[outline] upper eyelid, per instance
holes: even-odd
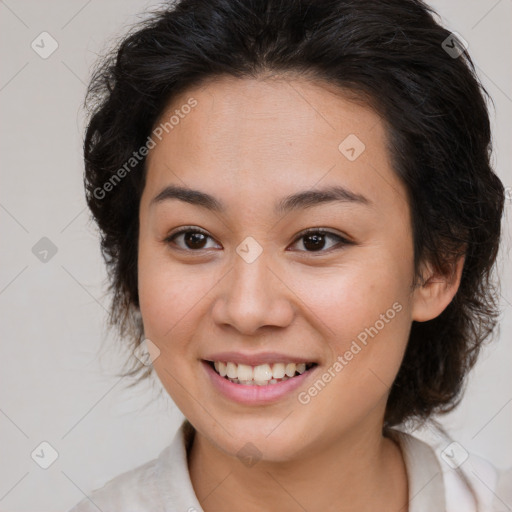
[[[352,243],[349,237],[334,232],[327,228],[317,227],[304,229],[296,235],[292,242],[294,244],[306,235],[311,234],[320,233],[324,235],[328,235],[339,238],[341,243],[348,244]],[[215,241],[215,238],[206,231],[201,228],[193,226],[185,226],[165,237],[164,241],[168,242],[172,239],[187,232],[197,232],[201,233]],[[186,249],[191,252],[199,252],[200,250],[195,251]],[[317,251],[320,252],[329,252],[327,251]]]

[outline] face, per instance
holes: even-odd
[[[297,78],[263,79],[222,78],[177,96],[163,115],[162,124],[175,114],[172,124],[159,131],[147,158],[147,179],[141,199],[138,268],[140,306],[146,337],[161,350],[153,365],[169,395],[197,430],[220,450],[233,455],[250,441],[269,460],[290,460],[364,433],[380,432],[389,388],[400,367],[413,317],[413,251],[410,213],[405,189],[391,168],[383,122],[371,108],[350,101],[339,90]],[[177,187],[209,195],[178,193]]]

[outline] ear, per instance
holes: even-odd
[[[418,285],[413,294],[412,319],[419,322],[427,321],[438,317],[450,303],[458,290],[460,283],[465,257],[463,254],[449,266],[450,270],[447,274],[441,274],[434,272],[430,264],[424,265],[422,271],[424,277],[423,282]]]

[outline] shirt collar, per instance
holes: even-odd
[[[390,429],[386,434],[399,445],[404,459],[408,479],[409,507],[408,512],[423,512],[446,511],[445,492],[442,469],[433,449],[426,443],[408,434],[395,429]],[[196,431],[186,418],[176,433],[172,443],[159,455],[157,467],[157,484],[164,502],[166,512],[203,512],[193,488],[188,469],[187,454]]]
[[[434,450],[426,443],[415,437],[396,429],[388,429],[388,436],[398,444],[401,450],[406,469],[408,482],[409,508],[408,512],[419,512],[446,511],[444,479],[442,469]]]

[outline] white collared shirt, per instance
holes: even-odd
[[[464,474],[473,487],[480,501],[480,508],[476,508],[474,500],[465,482],[461,468],[453,469],[450,464],[444,462],[433,447],[411,435],[392,428],[390,435],[401,447],[408,477],[409,499],[409,512],[512,512],[512,473],[499,471],[487,461],[471,454],[464,463]],[[102,488],[94,490],[85,498],[68,512],[163,512],[204,512],[193,489],[187,463],[187,449],[195,431],[188,421],[184,420],[170,445],[165,448],[157,458],[122,474],[107,482]]]

